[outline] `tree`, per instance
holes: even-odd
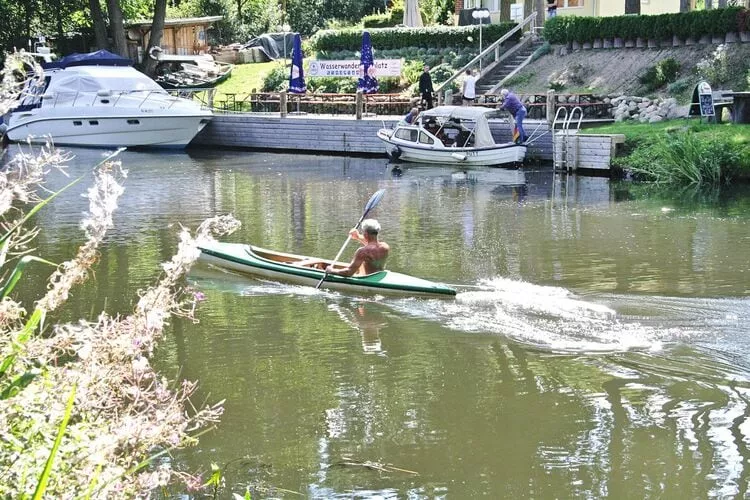
[[[167,0],[156,0],[154,14],[148,46],[146,52],[144,66],[144,72],[150,76],[154,76],[157,64],[157,61],[150,57],[151,48],[160,46],[163,34],[166,14]]]
[[[113,49],[116,54],[125,57],[129,57],[125,34],[122,10],[118,0],[107,0],[107,5],[110,22],[110,31],[113,41]]]
[[[107,29],[106,24],[99,0],[89,0],[89,8],[94,32],[96,48],[101,49],[108,49],[109,47],[107,36]]]

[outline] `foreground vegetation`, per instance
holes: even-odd
[[[615,165],[633,174],[636,178],[651,181],[659,184],[716,186],[739,178],[750,179],[750,125],[724,124],[710,124],[694,119],[686,120],[682,119],[650,124],[625,122],[587,130],[583,132],[614,134],[624,134],[626,138],[624,156],[614,159]]]
[[[156,374],[148,360],[170,317],[177,315],[192,317],[199,296],[180,285],[181,279],[199,255],[198,242],[212,234],[220,235],[235,229],[239,223],[230,217],[205,220],[194,237],[184,228],[176,255],[163,265],[163,277],[153,286],[142,292],[132,313],[123,317],[113,317],[104,312],[91,315],[97,319],[63,323],[58,318],[66,316],[66,300],[73,289],[88,279],[113,218],[127,173],[112,155],[94,168],[92,185],[88,191],[89,209],[82,221],[81,247],[71,259],[58,265],[33,254],[34,240],[41,231],[30,224],[33,215],[55,201],[58,192],[44,199],[37,198],[47,177],[65,174],[65,166],[72,158],[49,145],[32,153],[18,154],[0,170],[0,385],[0,498],[146,498],[152,490],[182,476],[170,467],[170,460],[153,460],[176,448],[195,443],[197,435],[217,420],[222,412],[221,402],[197,409],[188,401],[196,386],[188,381],[175,384]],[[14,289],[27,266],[52,266],[46,293],[33,303],[21,303],[14,298]],[[17,60],[12,56],[6,61],[0,93],[0,114],[5,112],[20,88],[12,75]],[[80,177],[68,185],[84,181]]]

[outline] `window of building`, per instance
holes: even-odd
[[[583,7],[584,5],[584,0],[563,0],[562,5],[562,7],[568,8],[573,7]]]

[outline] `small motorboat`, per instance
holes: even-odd
[[[382,128],[376,134],[386,145],[386,152],[391,159],[397,159],[409,162],[474,166],[516,165],[524,161],[527,148],[525,144],[517,144],[513,142],[496,144],[489,127],[488,119],[499,112],[495,109],[478,106],[439,106],[422,112],[413,124],[399,123],[394,129]]]
[[[164,54],[160,47],[153,47],[150,52],[150,57],[158,62],[156,69],[156,75],[154,79],[160,86],[166,89],[203,89],[212,88],[229,78],[234,66],[229,63],[217,61],[210,54],[180,55]]]
[[[222,268],[271,279],[285,281],[297,284],[316,286],[325,275],[324,269],[334,261],[274,251],[246,244],[232,243],[213,242],[199,246],[201,253],[200,260]],[[327,275],[321,287],[347,292],[413,296],[452,297],[456,295],[456,290],[446,285],[387,270],[367,275],[357,275],[350,277]],[[348,263],[336,262],[334,267],[345,268]]]

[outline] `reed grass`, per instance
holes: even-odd
[[[131,315],[112,317],[103,312],[93,321],[59,322],[72,289],[87,280],[103,245],[125,186],[127,171],[111,157],[96,167],[87,196],[90,206],[82,221],[82,243],[74,257],[56,266],[49,278],[46,293],[30,307],[15,300],[12,289],[21,278],[23,268],[45,262],[42,256],[33,256],[33,241],[41,230],[30,225],[31,214],[55,202],[55,193],[42,200],[36,193],[44,192],[44,180],[51,175],[65,175],[65,164],[72,158],[50,144],[40,148],[24,147],[0,173],[0,286],[4,292],[0,302],[0,498],[132,498],[149,496],[154,489],[187,476],[170,468],[168,461],[149,467],[158,450],[168,451],[195,443],[199,434],[216,423],[223,411],[222,401],[196,408],[189,402],[197,384],[186,380],[176,384],[156,374],[148,361],[170,318],[177,316],[193,318],[197,297],[183,285],[183,278],[200,253],[197,246],[203,239],[232,232],[240,225],[231,215],[205,220],[193,234],[183,227],[174,257],[162,265],[162,277],[142,294]],[[7,109],[19,89],[18,68],[31,67],[34,63],[14,54],[6,58],[0,95],[0,109]]]
[[[674,120],[655,124],[616,124],[583,131],[597,133],[621,133],[626,135],[625,156],[614,159],[615,165],[629,171],[638,179],[669,185],[720,186],[739,178],[750,179],[750,125],[700,123],[696,120]]]

